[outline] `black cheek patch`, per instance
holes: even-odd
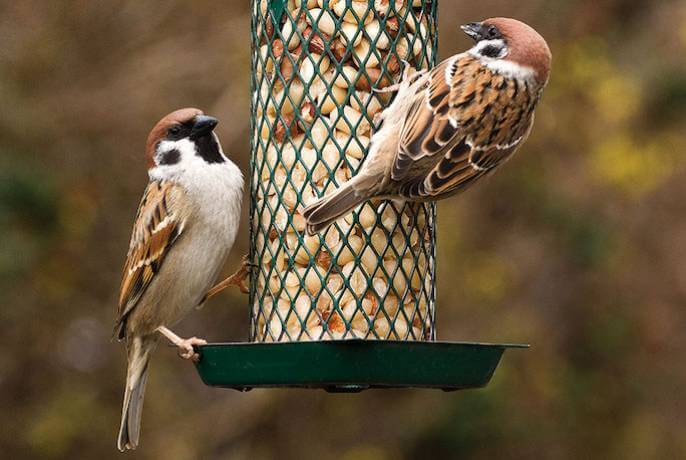
[[[159,165],[171,165],[175,164],[179,162],[181,157],[180,153],[177,149],[173,149],[168,151],[161,154],[159,161]]]
[[[481,54],[485,56],[493,58],[497,58],[500,54],[502,49],[492,45],[488,45],[482,49]]]

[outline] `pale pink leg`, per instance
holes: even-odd
[[[183,339],[177,335],[173,331],[163,326],[161,326],[156,329],[179,349],[179,356],[185,359],[189,359],[197,362],[199,360],[199,356],[192,347],[195,345],[202,345],[207,344],[206,340],[195,337],[192,337],[187,339]]]

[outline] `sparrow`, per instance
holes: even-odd
[[[192,346],[207,343],[199,338],[182,339],[168,329],[195,308],[199,308],[210,295],[216,293],[218,289],[211,289],[233,245],[238,230],[244,177],[239,168],[225,156],[214,130],[219,121],[194,108],[186,108],[169,113],[157,123],[147,138],[146,152],[149,181],[138,208],[123,273],[115,331],[116,337],[126,345],[128,364],[121,422],[117,445],[119,450],[134,449],[138,446],[144,392],[149,370],[149,361],[158,341],[158,331],[179,347],[181,356],[188,359],[197,357]],[[236,278],[219,283],[225,287]]]
[[[369,153],[357,174],[334,191],[304,209],[307,233],[311,235],[319,232],[366,200],[373,198],[393,199],[403,201],[430,201],[442,199],[463,191],[504,164],[527,139],[534,121],[534,110],[548,81],[552,55],[545,40],[531,27],[517,20],[508,18],[492,18],[480,22],[463,25],[462,30],[476,42],[468,51],[450,57],[429,71],[412,72],[407,65],[402,81],[392,90],[398,90],[395,99],[381,114],[370,142]]]

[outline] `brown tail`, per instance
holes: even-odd
[[[145,387],[147,380],[150,356],[156,345],[156,339],[135,337],[128,348],[128,362],[126,384],[120,429],[117,444],[118,449],[123,452],[128,449],[135,449],[139,443],[140,426]]]
[[[305,209],[303,214],[306,219],[306,228],[308,235],[313,235],[325,229],[336,220],[349,212],[368,198],[364,196],[359,196],[352,186],[351,182],[348,182],[340,188],[328,195],[320,199]]]

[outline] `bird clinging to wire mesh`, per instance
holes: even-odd
[[[308,206],[304,211],[309,235],[319,232],[366,200],[376,198],[422,201],[438,200],[463,191],[504,164],[525,141],[532,128],[535,108],[549,79],[551,55],[547,42],[533,29],[520,21],[507,18],[491,18],[482,22],[463,25],[462,30],[475,40],[475,45],[466,52],[450,57],[428,72],[420,72],[404,78],[398,86],[395,101],[380,115],[380,125],[372,137],[368,155],[357,174],[334,191]]]

